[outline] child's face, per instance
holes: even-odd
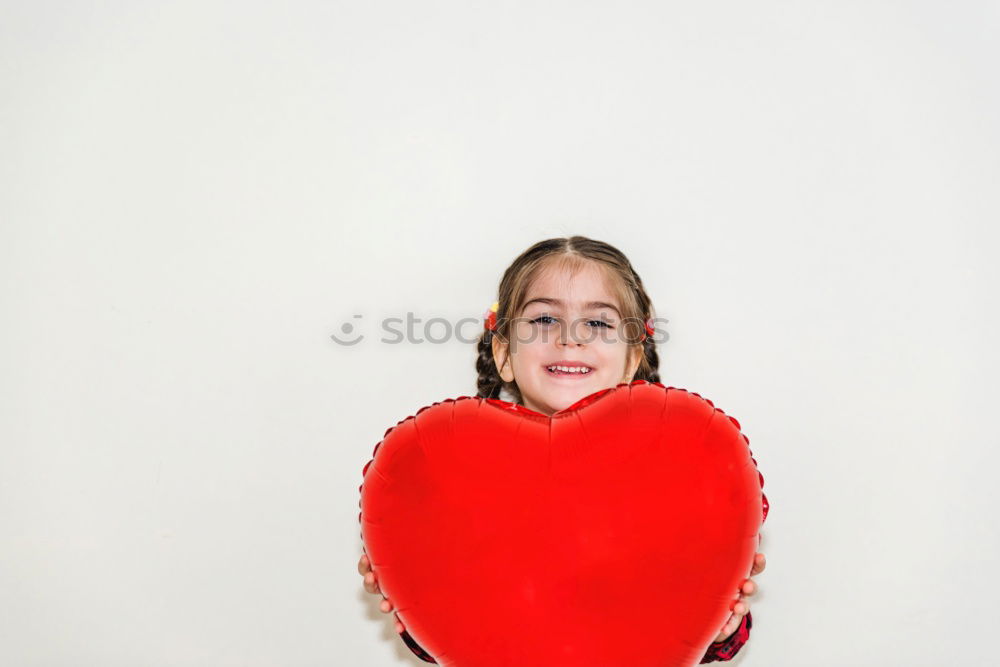
[[[622,330],[621,306],[606,288],[603,274],[596,265],[588,263],[575,275],[564,269],[544,269],[529,289],[526,305],[521,312],[507,315],[516,322],[511,330],[509,348],[495,337],[493,343],[494,358],[502,378],[507,382],[516,381],[526,407],[549,416],[590,394],[631,380],[640,362],[641,347],[631,353]],[[553,365],[581,365],[590,368],[589,372],[554,373],[547,369]]]

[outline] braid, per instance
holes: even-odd
[[[499,398],[501,389],[504,383],[500,376],[493,357],[492,348],[492,331],[484,330],[478,344],[478,353],[475,364],[478,375],[477,382],[477,396],[484,398]]]
[[[641,380],[645,380],[652,383],[656,383],[660,382],[659,367],[659,356],[656,347],[656,343],[653,337],[647,337],[643,343],[644,349],[644,359],[645,363],[640,364],[636,372],[634,379]]]
[[[646,335],[641,344],[643,348],[643,357],[634,375],[632,380],[644,380],[650,382],[660,382],[659,367],[659,355],[657,349],[657,344],[653,336]],[[630,275],[632,284],[630,286],[634,292],[638,306],[644,318],[652,318],[652,302],[643,285],[642,280],[629,261],[623,257],[623,264],[627,267],[627,271]]]

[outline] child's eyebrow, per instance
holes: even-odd
[[[524,310],[533,303],[538,302],[556,306],[563,306],[564,302],[558,299],[547,297],[540,297],[529,300],[524,306]],[[585,309],[589,309],[608,308],[613,310],[621,316],[620,312],[615,305],[601,301],[592,301],[585,304],[584,303]]]

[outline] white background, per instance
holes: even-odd
[[[478,318],[494,299],[501,272],[518,253],[543,238],[581,233],[619,246],[638,269],[671,335],[661,351],[663,383],[698,391],[741,422],[760,467],[771,504],[751,640],[732,664],[746,667],[983,664],[995,657],[998,544],[997,311],[1000,10],[996,2],[460,2],[140,3],[4,2],[0,22],[0,661],[9,666],[210,666],[417,665],[358,576],[360,472],[387,428],[433,401],[475,393],[472,343],[379,343],[382,317]],[[346,322],[365,338],[351,347],[330,340]]]

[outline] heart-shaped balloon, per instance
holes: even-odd
[[[465,396],[431,404],[387,430],[364,469],[360,507],[361,537],[380,587],[413,638],[442,665],[450,667],[671,667],[696,665],[728,617],[743,581],[749,576],[765,510],[760,477],[739,423],[696,393],[639,380],[596,392],[550,417],[506,401]]]

